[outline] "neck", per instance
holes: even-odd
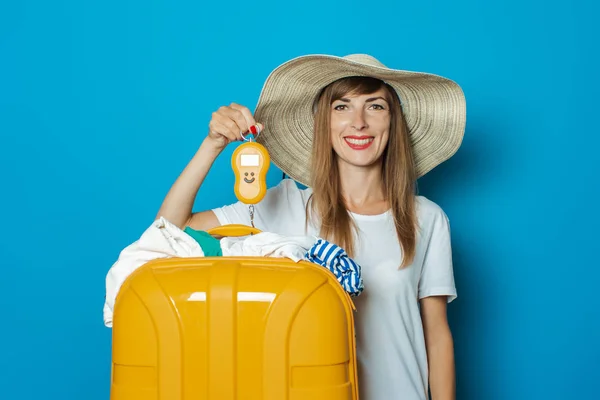
[[[387,208],[387,203],[385,199],[382,176],[382,165],[379,163],[367,168],[349,165],[343,162],[338,162],[342,194],[350,211],[358,213],[379,213],[384,212]]]

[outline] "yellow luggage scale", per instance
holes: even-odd
[[[252,226],[254,227],[254,205],[261,201],[264,197],[267,191],[266,178],[270,163],[270,157],[268,152],[265,147],[251,139],[247,139],[242,133],[242,138],[247,142],[237,147],[233,154],[231,162],[235,177],[235,182],[234,191],[237,198],[242,202],[249,205],[251,221]],[[260,125],[251,127],[250,132],[258,137],[260,133]]]
[[[113,323],[112,375],[110,396],[112,400],[358,400],[355,344],[352,300],[329,270],[309,262],[267,257],[204,257],[200,258],[170,258],[151,261],[134,272],[124,283],[116,299]],[[265,148],[250,140],[235,151],[232,160],[236,177],[236,195],[251,207],[263,198],[266,191],[265,176],[270,157]],[[242,236],[261,233],[257,228],[240,225],[225,225],[208,232],[215,236]]]

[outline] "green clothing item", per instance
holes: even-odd
[[[203,251],[205,256],[208,257],[222,256],[222,252],[219,240],[213,237],[205,231],[201,231],[195,230],[189,227],[185,227],[184,231],[198,242]]]

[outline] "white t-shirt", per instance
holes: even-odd
[[[448,296],[448,303],[456,298],[448,218],[439,206],[422,196],[416,196],[419,228],[414,264],[399,270],[402,253],[396,234],[392,216],[389,211],[379,215],[360,215],[351,213],[360,231],[360,239],[354,259],[361,267],[364,289],[360,296],[353,298],[356,307],[355,322],[360,400],[428,400],[428,370],[426,350],[418,300],[424,297],[436,295]],[[318,235],[318,229],[310,224],[305,232],[305,207],[312,192],[310,188],[301,190],[293,180],[285,179],[276,186],[269,189],[263,200],[255,206],[254,224],[260,230],[286,235]],[[240,202],[213,210],[221,224],[250,224],[249,206]]]

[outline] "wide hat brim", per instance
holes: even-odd
[[[261,92],[254,116],[256,121],[262,123],[264,128],[256,140],[268,149],[273,163],[294,180],[306,186],[310,186],[310,160],[312,149],[314,120],[313,107],[316,98],[325,86],[341,78],[352,76],[370,76],[386,82],[396,90],[401,101],[413,150],[417,178],[421,177],[438,165],[453,156],[461,145],[466,125],[466,102],[464,94],[459,85],[451,80],[434,74],[390,69],[371,56],[359,54],[343,57],[324,55],[311,55],[295,58],[277,67],[268,77]]]

